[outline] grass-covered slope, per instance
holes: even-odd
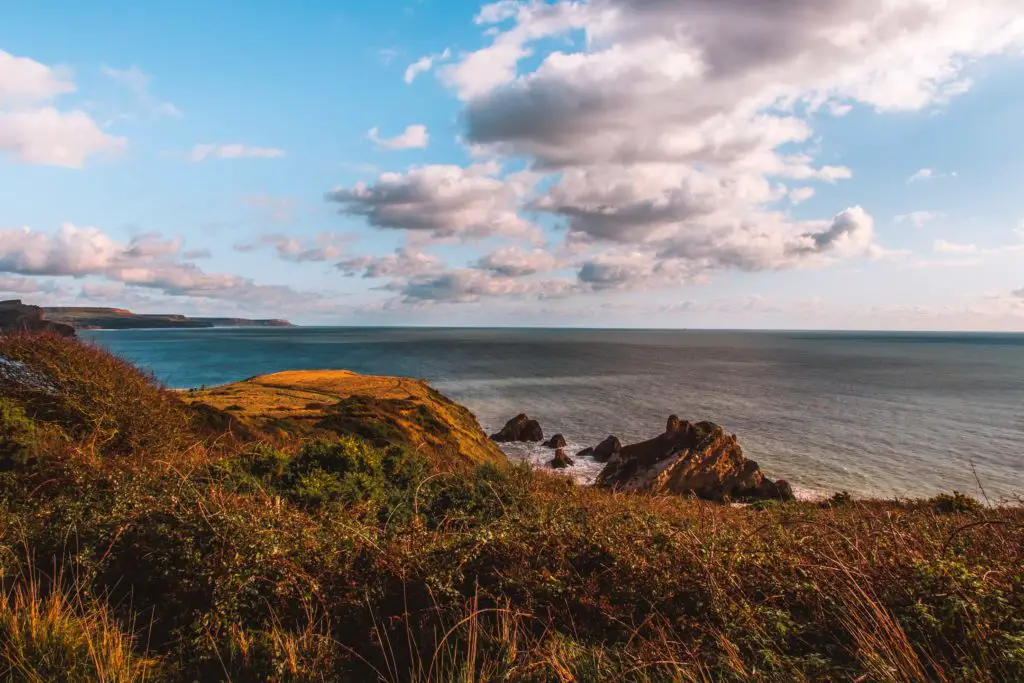
[[[187,392],[182,396],[189,405],[205,404],[228,413],[243,425],[282,436],[310,434],[318,430],[357,435],[379,446],[398,445],[431,453],[433,457],[451,465],[505,461],[505,455],[482,431],[474,416],[466,409],[433,390],[423,381],[404,378],[362,375],[344,370],[317,370],[313,371],[290,371],[255,377],[244,381],[215,388]]]
[[[734,507],[672,496],[610,493],[500,462],[450,468],[401,443],[383,445],[313,425],[278,435],[263,433],[259,410],[224,411],[197,407],[101,351],[73,341],[0,337],[0,355],[19,361],[0,386],[0,680],[29,681],[860,681],[1024,681],[1024,513],[1018,508],[988,508],[963,495],[908,502],[834,500],[825,505],[796,502]],[[229,433],[232,419],[213,419],[237,412],[252,426]],[[287,384],[306,401],[300,375]],[[326,392],[341,402],[352,395],[337,389]],[[42,389],[16,388],[25,379]]]

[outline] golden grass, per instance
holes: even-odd
[[[280,429],[282,421],[290,428],[307,433],[325,426],[324,418],[330,416],[340,402],[346,399],[374,399],[373,415],[355,416],[364,420],[377,419],[398,430],[404,442],[418,450],[426,449],[447,464],[497,462],[505,461],[505,455],[481,430],[476,420],[469,411],[435,391],[424,381],[406,378],[364,375],[344,370],[301,370],[269,374],[222,386],[183,393],[182,398],[188,404],[206,404],[228,412],[243,423],[265,429]],[[422,420],[424,416],[437,423],[433,429]]]

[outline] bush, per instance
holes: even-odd
[[[7,469],[25,465],[29,460],[36,446],[36,429],[34,424],[25,414],[22,408],[11,400],[0,396],[0,469]]]
[[[952,494],[941,494],[933,498],[929,501],[934,512],[938,514],[975,514],[983,510],[982,504],[972,497],[955,490]]]
[[[177,453],[187,447],[192,436],[189,414],[176,396],[162,387],[152,376],[137,369],[125,361],[97,347],[75,339],[48,334],[19,334],[0,335],[0,356],[21,363],[35,376],[43,378],[44,382],[20,383],[16,380],[2,380],[0,390],[17,400],[32,419],[56,425],[88,452],[106,456],[133,455],[154,458]]]

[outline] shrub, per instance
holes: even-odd
[[[161,386],[152,376],[137,369],[125,361],[97,347],[72,338],[66,338],[51,334],[18,334],[0,335],[0,356],[24,364],[33,374],[45,379],[43,383],[20,383],[16,380],[2,381],[1,389],[20,403],[31,418],[59,426],[84,449],[98,455],[134,455],[151,458],[177,453],[187,446],[192,436],[189,415],[178,398]]]
[[[975,514],[983,510],[982,504],[974,498],[955,490],[952,494],[940,494],[929,501],[934,512],[938,514]]]
[[[36,444],[36,429],[34,424],[25,414],[21,407],[8,398],[0,397],[0,469],[8,469],[26,464],[34,451]]]

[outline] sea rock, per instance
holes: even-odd
[[[577,452],[576,455],[578,457],[583,457],[592,456],[594,452],[594,447],[587,447]]]
[[[560,449],[566,447],[567,443],[563,435],[561,434],[556,434],[543,444],[546,448],[556,449]]]
[[[621,450],[622,446],[620,440],[614,436],[609,436],[592,450],[592,454],[595,461],[599,463],[606,463]]]
[[[773,482],[765,477],[757,463],[745,457],[735,436],[726,435],[721,427],[710,422],[690,423],[673,415],[668,418],[664,434],[647,441],[626,446],[610,459],[595,483],[600,487],[628,491],[690,495],[713,501],[772,499],[790,500],[794,497],[790,485],[784,481]]]
[[[568,457],[563,449],[559,448],[556,452],[555,457],[549,462],[549,466],[555,469],[562,469],[574,466],[574,462]]]
[[[0,333],[24,331],[31,332],[50,332],[68,337],[75,336],[75,331],[73,327],[45,319],[43,309],[37,306],[23,304],[21,300],[0,301]]]
[[[491,439],[497,442],[535,442],[544,440],[543,431],[539,423],[535,420],[531,419],[525,414],[520,414],[507,422],[505,426],[498,432],[491,435]]]

